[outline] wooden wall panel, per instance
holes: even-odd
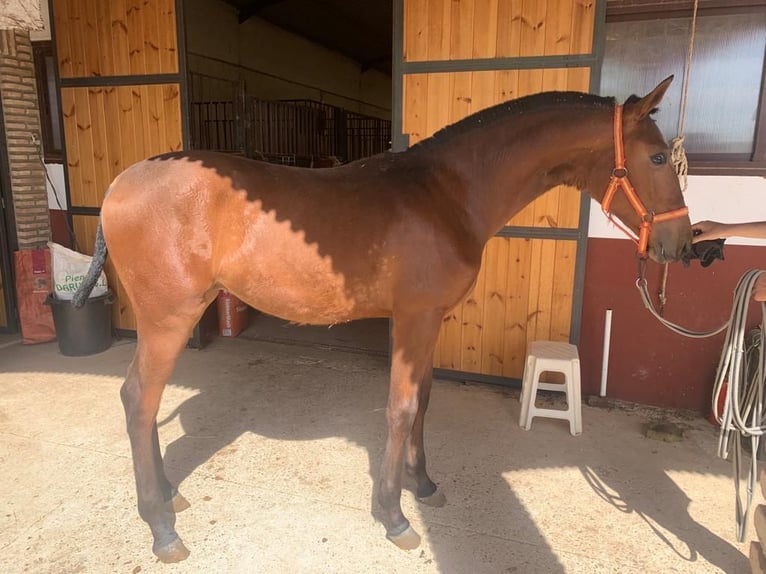
[[[570,0],[466,0],[447,2],[440,0],[407,0],[405,4],[404,21],[404,59],[408,62],[528,56],[547,56],[577,54],[589,54],[592,49],[596,1]]]
[[[117,175],[136,162],[155,155],[183,149],[181,85],[175,0],[55,0],[51,6],[55,26],[65,149],[66,153],[69,201],[78,247],[85,252],[92,251],[98,219],[96,213],[110,184]],[[118,329],[135,329],[135,320],[128,301],[108,259],[106,267],[111,289],[115,292],[114,323]]]
[[[517,373],[523,373],[528,331],[527,311],[531,300],[530,287],[533,281],[528,268],[531,257],[533,240],[521,239],[508,239],[508,272],[506,286],[506,306],[504,318],[505,330],[497,336],[503,340],[503,365],[501,374],[508,376],[513,376]]]
[[[523,372],[526,344],[533,340],[568,341],[571,323],[572,283],[577,245],[576,241],[495,237],[488,242],[476,286],[459,305],[446,316],[435,356],[434,367],[520,379]]]
[[[61,92],[71,203],[74,207],[100,207],[105,193],[114,178],[131,164],[153,155],[182,149],[180,87],[174,83],[136,86],[62,88]]]
[[[174,0],[56,0],[52,5],[55,24],[60,76],[66,78],[101,77],[169,73],[178,73],[178,62],[175,5]]]
[[[482,71],[429,72],[403,73],[402,84],[402,132],[408,135],[410,146],[472,113],[504,101],[544,91],[590,91],[591,63],[579,68],[545,66],[530,70],[521,59],[517,69],[508,69],[508,59],[495,70],[485,70],[495,58],[551,57],[551,61],[566,55],[592,56],[597,2],[577,0],[404,0],[403,62],[423,62],[418,70],[428,69],[428,62],[463,61],[466,69],[481,58]],[[536,339],[568,341],[571,327],[577,240],[532,238],[542,229],[567,230],[579,229],[581,192],[562,186],[549,191],[514,216],[507,225],[520,234],[526,226],[537,230],[527,238],[495,237],[488,242],[474,289],[445,317],[434,357],[434,366],[449,370],[517,378],[523,373],[527,342]]]

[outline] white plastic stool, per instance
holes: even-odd
[[[522,380],[520,425],[525,430],[530,430],[533,417],[539,416],[567,420],[570,424],[570,433],[576,436],[582,433],[581,409],[580,368],[578,351],[576,346],[564,342],[534,341],[528,345],[526,364]],[[563,410],[539,408],[534,405],[538,390],[558,391],[566,393],[567,401],[567,409]],[[544,372],[561,372],[566,381],[562,384],[540,382],[540,375]]]

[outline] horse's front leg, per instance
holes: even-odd
[[[156,418],[152,430],[152,441],[153,453],[156,467],[159,469],[159,478],[164,501],[167,509],[171,510],[177,514],[189,508],[190,504],[178,490],[177,488],[172,486],[165,474],[163,461],[160,448]]]
[[[421,382],[418,395],[418,410],[410,433],[406,442],[405,461],[405,467],[409,475],[416,480],[416,495],[419,501],[429,506],[440,507],[446,503],[446,498],[443,493],[431,479],[426,471],[426,458],[424,448],[424,424],[426,411],[428,407],[432,382],[432,368],[427,367]],[[433,364],[433,352],[428,361],[428,366]]]
[[[381,472],[379,497],[388,538],[402,549],[416,548],[420,542],[420,537],[411,527],[401,510],[402,467],[405,451],[405,444],[412,431],[420,409],[419,405],[422,398],[427,399],[429,392],[420,393],[426,373],[431,370],[433,352],[441,321],[441,313],[431,312],[427,314],[394,313],[393,346],[389,395],[387,410],[388,436]]]
[[[136,353],[128,371],[128,375],[121,389],[121,397],[125,411],[127,428],[132,452],[137,494],[139,515],[150,527],[153,537],[153,552],[164,562],[175,562],[185,559],[189,553],[175,531],[174,502],[178,511],[184,498],[178,499],[165,475],[157,437],[156,417],[164,387],[170,376],[177,358],[186,343],[188,328],[175,334],[171,329],[163,332],[140,331]]]

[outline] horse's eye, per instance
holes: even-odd
[[[651,158],[652,163],[656,165],[663,165],[666,163],[667,159],[665,154],[663,153],[657,153],[659,154],[652,155]]]

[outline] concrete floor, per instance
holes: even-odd
[[[704,419],[642,408],[608,409],[583,406],[583,435],[572,437],[563,421],[536,419],[529,433],[518,428],[519,405],[515,391],[446,382],[436,383],[427,420],[426,442],[431,474],[449,497],[445,508],[420,507],[409,490],[403,494],[403,508],[424,540],[419,550],[402,552],[385,539],[372,495],[385,440],[387,365],[384,357],[301,346],[218,338],[204,351],[185,350],[165,395],[159,418],[167,472],[193,506],[178,516],[177,529],[192,554],[183,564],[160,565],[151,553],[151,535],[135,510],[133,474],[118,391],[136,343],[118,340],[106,353],[82,358],[62,357],[55,343],[27,346],[0,338],[0,572],[249,573],[546,573],[749,572],[747,545],[735,542],[734,495],[730,464],[715,457],[717,433]],[[645,424],[665,416],[686,428],[683,442],[667,443],[644,438]]]

